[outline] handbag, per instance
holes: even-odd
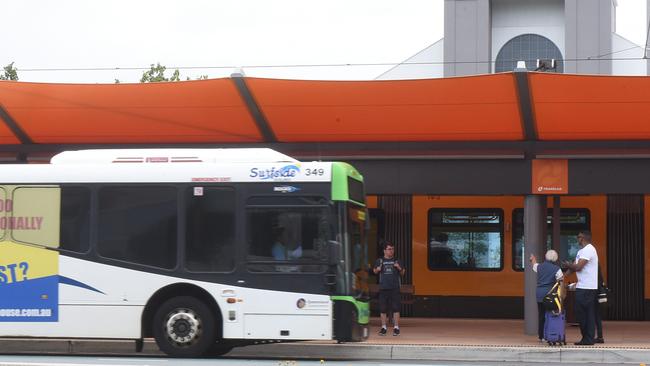
[[[599,304],[606,304],[608,300],[608,295],[610,291],[608,287],[606,285],[603,278],[602,273],[599,265],[598,272],[598,287],[597,300]]]
[[[607,303],[608,299],[609,289],[610,288],[606,287],[604,283],[600,283],[598,289],[597,299],[598,303],[603,304]]]
[[[562,281],[557,281],[551,289],[547,293],[542,300],[542,305],[547,311],[551,311],[555,313],[562,313]]]

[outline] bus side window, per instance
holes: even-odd
[[[11,213],[6,215],[5,223],[7,228],[11,231],[13,240],[21,242],[54,248],[58,248],[59,244],[60,218],[60,187],[43,187],[35,186],[33,187],[17,187],[13,192],[12,196]]]
[[[177,191],[175,187],[159,185],[149,185],[147,186],[109,186],[100,188],[98,198],[98,236],[97,245],[99,254],[104,257],[162,268],[172,269],[176,267],[177,257]]]
[[[87,252],[89,247],[90,217],[90,190],[85,187],[78,187],[74,186],[68,187],[65,186],[61,188],[60,227],[60,249],[74,252],[83,253]]]
[[[231,188],[209,187],[202,187],[199,191],[190,186],[186,193],[187,200],[186,213],[186,231],[185,264],[187,270],[201,272],[228,272],[234,269],[236,252],[235,239],[235,190]]]

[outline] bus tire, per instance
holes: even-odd
[[[178,296],[165,301],[157,310],[153,319],[153,334],[158,347],[165,353],[173,357],[199,357],[205,355],[216,341],[216,334],[215,317],[213,313],[205,303],[193,297],[187,296]]]

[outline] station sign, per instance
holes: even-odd
[[[532,162],[532,194],[551,195],[564,194],[568,194],[568,160],[564,159],[534,159]]]

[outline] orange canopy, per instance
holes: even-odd
[[[540,73],[527,73],[528,91],[517,86],[515,72],[477,76],[434,79],[387,81],[317,81],[238,78],[244,82],[238,85],[233,78],[165,83],[129,84],[54,84],[0,81],[0,127],[0,144],[162,144],[288,142],[416,142],[469,141],[522,141],[529,139],[521,101],[528,98],[532,114],[530,119],[538,140],[650,140],[650,77],[589,76]]]
[[[229,79],[212,80],[165,83],[133,84],[53,84],[14,82],[0,82],[0,105],[35,143],[189,143],[212,142],[261,142],[261,136],[234,85]],[[4,138],[4,131],[0,130],[0,138]]]
[[[531,73],[530,77],[533,103],[538,131],[540,140],[637,140],[650,139],[650,81],[650,77],[595,76]]]
[[[484,140],[520,140],[524,137],[511,75],[500,74],[477,77],[396,81],[314,81],[251,79],[247,82],[280,141],[288,142],[317,141],[339,142],[344,141],[435,141]]]

